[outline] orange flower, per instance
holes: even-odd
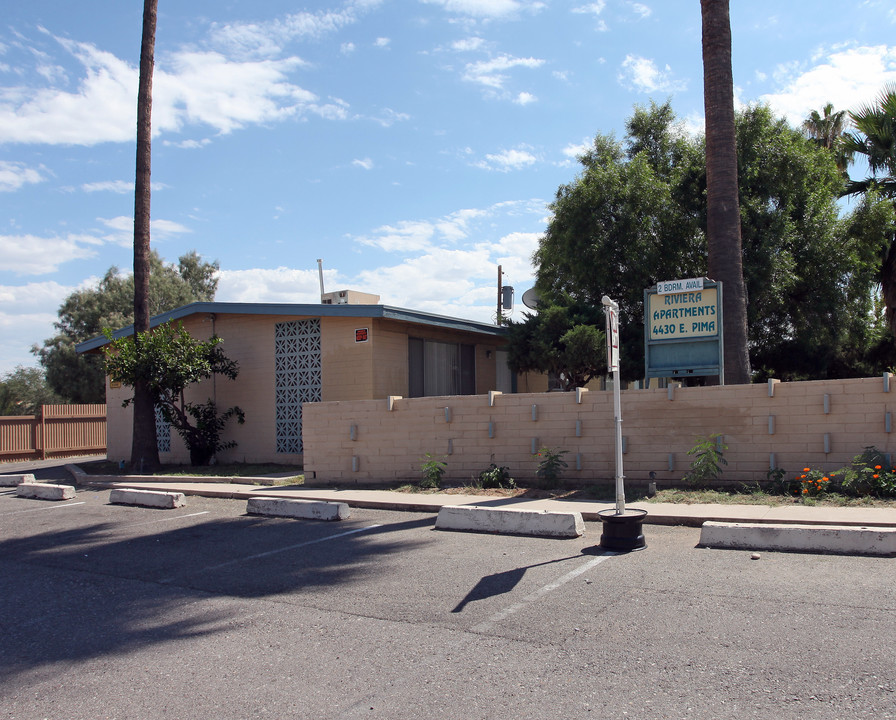
[[[807,467],[803,469],[803,472],[809,472],[811,468]]]
[[[877,465],[873,468],[877,470],[878,470],[882,469],[880,465]]]
[[[802,491],[803,494],[808,494],[808,492],[809,492],[807,488],[804,488]]]
[[[800,476],[800,479],[805,479],[806,477],[806,475],[804,474]]]
[[[872,475],[873,479],[878,479],[879,477],[879,475],[877,474]]]
[[[830,479],[826,476],[822,478],[823,483],[824,482],[828,482],[829,480]]]

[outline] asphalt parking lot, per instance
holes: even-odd
[[[190,497],[186,508],[163,510],[108,505],[108,491],[85,490],[73,500],[56,503],[0,495],[0,718],[316,718],[626,718],[896,718],[896,566],[893,559],[768,553],[753,561],[750,552],[698,549],[699,529],[648,526],[646,550],[622,555],[605,554],[598,546],[600,527],[590,523],[583,539],[556,540],[435,531],[435,515],[354,509],[350,520],[334,523],[247,516],[243,501]]]

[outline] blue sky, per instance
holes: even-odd
[[[579,171],[575,157],[597,132],[621,134],[634,105],[669,99],[690,131],[702,132],[703,114],[699,2],[471,0],[365,0],[301,5],[281,0],[160,0],[154,79],[152,245],[168,262],[193,249],[222,265],[217,300],[252,302],[318,302],[317,258],[323,259],[326,291],[349,288],[378,294],[388,304],[493,322],[497,265],[519,296],[534,282],[530,257],[548,220],[547,202]],[[131,269],[136,94],[142,7],[140,0],[7,2],[0,34],[0,374],[36,362],[29,347],[52,335],[59,304],[74,289],[94,285],[110,266]],[[795,125],[827,101],[847,110],[873,100],[886,82],[896,82],[896,11],[889,0],[859,2],[735,0],[731,4],[736,100],[741,104],[765,102]]]

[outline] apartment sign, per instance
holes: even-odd
[[[708,287],[701,290],[659,294],[659,292],[649,294],[646,317],[649,327],[649,337],[656,339],[711,337],[718,334],[720,315],[718,288]]]
[[[724,371],[722,357],[723,338],[722,297],[722,284],[705,278],[662,281],[644,291],[645,371],[646,377],[675,378],[690,376],[720,376],[720,382],[724,384]]]

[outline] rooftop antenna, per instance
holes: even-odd
[[[319,272],[319,278],[321,299],[321,303],[325,302],[324,301],[324,294],[325,294],[323,273],[322,264],[322,259],[317,259],[318,268]]]

